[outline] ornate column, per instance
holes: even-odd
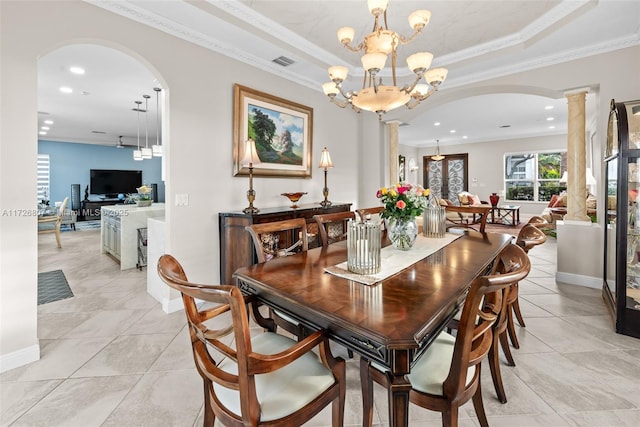
[[[398,179],[398,159],[399,153],[398,148],[399,144],[398,137],[398,132],[399,126],[401,122],[396,120],[385,122],[386,126],[387,125],[389,137],[389,181],[388,185],[393,185],[397,183]]]
[[[565,220],[582,221],[591,221],[586,212],[586,197],[587,193],[586,182],[586,152],[585,145],[586,127],[585,108],[587,88],[565,92],[565,95],[568,100],[568,117],[567,150],[568,163],[567,168],[568,175],[567,190],[567,213],[564,218]]]

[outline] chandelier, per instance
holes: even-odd
[[[323,90],[332,102],[342,108],[349,105],[357,112],[363,110],[375,112],[381,118],[384,113],[402,106],[412,109],[428,98],[446,78],[448,70],[444,68],[429,69],[434,55],[428,52],[414,53],[407,58],[408,67],[415,75],[414,82],[398,86],[396,76],[397,46],[411,43],[426,26],[431,16],[431,12],[427,10],[418,10],[411,13],[408,18],[410,26],[415,31],[411,36],[405,37],[387,27],[387,10],[388,0],[368,0],[368,7],[375,19],[373,31],[364,37],[364,40],[355,47],[351,44],[356,31],[350,27],[343,27],[338,30],[338,38],[345,48],[353,52],[365,51],[361,59],[364,70],[363,84],[361,90],[344,92],[342,85],[348,74],[348,68],[343,66],[333,66],[328,69],[331,82],[323,83]],[[379,75],[384,68],[388,58],[391,62],[391,75],[392,85],[384,85]],[[339,93],[344,99],[340,100],[336,98]],[[384,25],[379,21],[384,20]],[[419,83],[424,79],[425,83]]]

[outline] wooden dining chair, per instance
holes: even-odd
[[[482,360],[486,357],[491,348],[493,340],[493,328],[503,306],[503,294],[506,289],[526,276],[530,268],[529,262],[513,268],[510,272],[503,274],[493,274],[476,278],[473,282],[464,303],[458,329],[455,337],[443,330],[414,363],[407,377],[411,384],[409,392],[409,401],[419,406],[442,413],[443,426],[458,426],[458,409],[471,398],[480,424],[484,427],[488,426],[483,404],[480,383],[480,369]],[[362,357],[361,362],[361,379],[363,399],[363,426],[372,426],[373,404],[373,380],[388,389],[394,385],[389,382],[389,376],[374,364]],[[511,244],[505,250],[505,258],[512,252],[524,255],[523,259],[529,260],[521,249]]]
[[[383,206],[379,206],[375,207],[358,209],[355,211],[357,212],[359,216],[361,221],[365,221],[370,218],[369,217],[369,216],[376,215],[380,216],[385,209],[385,207]]]
[[[487,218],[492,208],[490,205],[472,205],[466,206],[446,205],[445,208],[447,213],[459,213],[459,219],[452,220],[448,214],[447,217],[447,224],[446,226],[447,230],[451,228],[470,228],[480,232],[485,232]]]
[[[346,385],[346,371],[344,359],[333,357],[325,331],[317,331],[298,342],[271,332],[267,332],[251,337],[246,305],[251,301],[237,287],[221,285],[205,285],[189,282],[181,264],[172,255],[162,255],[157,264],[158,274],[167,285],[181,292],[191,340],[192,351],[196,367],[204,382],[204,427],[213,427],[216,417],[224,426],[284,426],[301,425],[311,419],[330,403],[332,404],[332,426],[343,426]],[[195,299],[214,304],[206,309],[199,308]],[[313,352],[313,348],[318,348],[319,357]],[[216,318],[215,326],[209,320]]]
[[[318,214],[313,216],[313,218],[317,224],[322,246],[326,247],[328,245],[339,241],[346,240],[347,228],[347,224],[349,220],[355,220],[355,212],[351,211],[344,212],[341,212],[325,214]]]
[[[258,263],[263,263],[278,257],[291,255],[308,250],[307,224],[305,218],[297,218],[267,223],[247,225],[245,228],[252,238]],[[278,326],[300,338],[306,335],[304,327],[295,319],[278,310],[269,308],[270,319],[264,318],[254,304],[254,317],[258,323],[274,332]]]
[[[514,314],[522,328],[526,326],[519,306],[518,289],[518,283],[513,285],[509,296],[508,307],[507,330],[513,346],[518,350],[519,344],[517,337],[513,316]],[[546,242],[546,234],[539,228],[531,224],[526,224],[519,232],[516,238],[516,244],[522,248],[527,253],[534,247]]]
[[[536,216],[533,216],[529,219],[528,224],[530,224],[538,228],[544,229],[548,228],[552,227],[551,226],[548,221],[544,218],[540,216],[534,215]]]
[[[63,201],[58,210],[55,216],[45,216],[38,218],[38,234],[55,233],[55,236],[58,248],[62,248],[61,244],[60,229],[65,211],[69,200],[68,195]]]
[[[502,307],[493,328],[493,336],[491,348],[488,355],[490,368],[492,379],[498,399],[502,403],[507,403],[507,399],[502,380],[500,366],[499,351],[501,347],[509,365],[515,367],[515,362],[511,353],[507,336],[508,319],[510,315],[511,308],[509,305],[512,291],[517,284],[517,282],[502,290]],[[526,270],[525,278],[530,271],[531,266],[530,261],[525,251],[516,245],[511,245],[501,253],[494,263],[493,274],[509,274],[519,269]]]

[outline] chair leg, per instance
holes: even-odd
[[[507,330],[513,346],[514,346],[514,348],[518,349],[520,348],[515,329],[515,325],[514,323],[512,311],[511,304],[507,307]]]
[[[481,427],[489,427],[486,415],[483,404],[481,386],[480,375],[479,371],[478,373],[478,385],[476,390],[472,398],[473,403],[476,414]],[[479,363],[478,370],[480,371],[481,365]]]
[[[213,412],[212,407],[210,403],[211,395],[210,396],[211,391],[212,383],[206,380],[203,380],[204,384],[204,414],[203,427],[213,427],[215,422],[215,415]]]
[[[515,362],[510,349],[508,342],[507,332],[503,331],[499,336],[500,343],[502,347],[503,351],[504,354],[507,360],[509,366],[515,366]],[[497,347],[496,345],[496,349],[497,351]]]
[[[456,405],[456,407],[450,407],[446,409],[446,410],[442,412],[442,421],[443,427],[458,427],[459,409]]]
[[[332,427],[342,427],[344,423],[344,415],[346,392],[346,365],[344,360],[340,359],[339,363],[341,364],[341,377],[337,378],[339,381],[340,387],[340,391],[339,395],[332,403]]]
[[[512,305],[513,311],[514,312],[519,323],[521,327],[526,327],[521,311],[519,305],[519,301],[517,298]]]
[[[363,427],[372,427],[373,409],[373,380],[369,374],[370,362],[363,357],[361,357],[360,364],[360,371],[363,406],[363,419],[362,423]]]
[[[57,247],[60,248],[61,248],[60,228],[59,226],[58,226],[55,231],[55,235],[57,243]]]
[[[498,400],[503,404],[507,402],[506,394],[504,388],[501,376],[499,356],[498,338],[494,333],[494,336],[490,350],[488,355],[490,370],[492,379],[497,396]]]

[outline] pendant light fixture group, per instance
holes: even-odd
[[[152,147],[149,147],[148,128],[148,102],[151,95],[142,95],[145,100],[145,110],[141,109],[142,101],[135,101],[136,107],[132,110],[137,112],[137,149],[133,151],[133,160],[140,161],[146,159],[150,159],[155,156],[160,157],[164,154],[160,140],[160,125],[159,102],[159,92],[163,89],[156,87],[154,90],[156,94],[156,142]],[[145,142],[144,147],[140,148],[140,113],[145,112]]]

